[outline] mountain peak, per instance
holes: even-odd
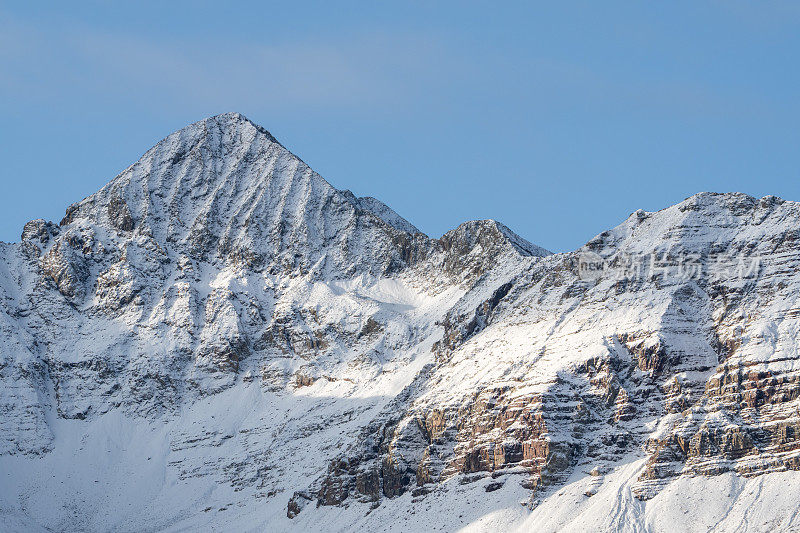
[[[465,249],[471,249],[479,243],[484,248],[492,248],[496,246],[507,246],[524,256],[530,256],[543,257],[551,254],[552,252],[535,245],[518,235],[503,224],[495,220],[489,219],[468,221],[461,224],[455,229],[446,233],[440,240],[448,246],[456,245]]]
[[[162,248],[195,258],[229,260],[302,273],[324,269],[334,276],[360,272],[381,273],[402,263],[401,252],[394,240],[397,231],[415,234],[420,231],[381,202],[336,189],[300,159],[275,140],[271,134],[239,113],[224,113],[198,121],[167,136],[97,193],[68,208],[61,226],[77,223],[79,227],[96,226],[114,230],[125,239],[141,235],[151,238]]]
[[[120,243],[143,237],[174,256],[186,256],[205,261],[244,264],[254,268],[338,278],[363,273],[379,275],[397,271],[426,254],[409,252],[409,247],[443,247],[452,261],[468,255],[468,262],[485,266],[501,255],[542,257],[551,253],[521,238],[505,226],[492,220],[466,222],[437,241],[427,239],[420,230],[379,200],[335,188],[276,140],[269,132],[240,113],[232,112],[205,118],[167,136],[97,193],[70,207],[61,223],[75,231],[96,230]],[[413,246],[408,237],[421,236],[422,240]]]
[[[206,127],[213,125],[222,130],[237,130],[243,128],[252,128],[262,134],[266,135],[270,141],[280,144],[274,136],[270,132],[260,125],[254,122],[239,112],[228,112],[208,117],[187,127],[202,125]]]
[[[719,193],[713,192],[699,192],[676,204],[654,212],[637,210],[619,225],[601,233],[588,242],[585,246],[595,251],[604,250],[605,255],[623,247],[627,253],[649,253],[654,246],[666,249],[681,250],[696,253],[706,253],[718,243],[738,241],[750,242],[749,246],[764,240],[782,239],[785,232],[790,230],[784,226],[784,219],[800,217],[800,203],[781,199],[775,196],[766,196],[759,199],[740,192]]]
[[[204,120],[223,121],[243,121],[248,122],[255,125],[252,121],[242,114],[238,112],[231,111],[211,116]]]

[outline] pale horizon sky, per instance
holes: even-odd
[[[38,218],[60,221],[66,207],[99,189],[160,139],[191,122],[227,111],[238,111],[265,128],[336,187],[379,199],[434,238],[468,219],[494,218],[537,245],[556,251],[573,250],[638,209],[662,209],[700,191],[738,192],[800,200],[800,3],[732,0],[658,3],[586,2],[559,3],[409,2],[392,4],[231,2],[221,7],[212,2],[143,2],[124,6],[109,2],[33,4],[13,1],[0,3],[0,181],[0,240],[17,242],[25,221]]]

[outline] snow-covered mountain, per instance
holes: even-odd
[[[573,253],[550,254],[493,220],[470,221],[434,240],[378,200],[335,189],[265,131],[239,114],[224,114],[195,123],[165,138],[97,193],[69,207],[60,225],[38,219],[25,225],[20,243],[0,245],[0,529],[5,531],[352,530],[642,530],[751,531],[800,528],[800,439],[800,204],[771,197],[702,193],[657,213],[638,212]]]

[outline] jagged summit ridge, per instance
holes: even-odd
[[[716,242],[719,247],[731,241],[749,241],[753,243],[765,238],[773,238],[775,233],[782,234],[793,231],[784,223],[800,213],[800,203],[769,195],[759,199],[743,193],[733,192],[726,193],[702,192],[693,195],[676,204],[654,212],[639,210],[633,213],[619,225],[594,237],[582,249],[604,247],[611,249],[622,245],[627,253],[644,253],[658,249],[663,252],[673,248],[686,252],[703,252],[709,244]]]
[[[110,247],[119,247],[122,240],[140,244],[147,239],[164,252],[168,259],[177,260],[181,257],[245,264],[258,269],[284,270],[328,276],[347,276],[359,271],[378,276],[429,258],[458,241],[459,251],[482,243],[486,249],[489,240],[525,256],[546,254],[500,224],[486,221],[467,223],[437,241],[426,238],[417,228],[376,198],[355,196],[348,190],[338,190],[278,142],[269,132],[238,113],[227,113],[196,122],[166,137],[97,193],[70,207],[60,225],[69,233],[86,233],[81,239],[95,240],[98,230],[115,241]],[[65,247],[59,247],[61,257],[73,254]]]

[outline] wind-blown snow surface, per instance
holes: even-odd
[[[458,530],[759,531],[797,528],[800,453],[797,270],[800,253],[800,205],[775,198],[701,194],[657,213],[637,212],[575,253],[551,255],[495,221],[470,221],[433,240],[378,200],[335,189],[262,129],[236,113],[200,121],[164,139],[96,194],[70,207],[59,225],[40,220],[26,224],[19,244],[0,244],[0,529],[6,531],[351,530]],[[616,275],[632,256],[703,266],[694,276],[653,270]],[[757,267],[722,275],[710,267],[722,256]],[[584,257],[601,258],[610,267],[594,277],[581,274]]]

